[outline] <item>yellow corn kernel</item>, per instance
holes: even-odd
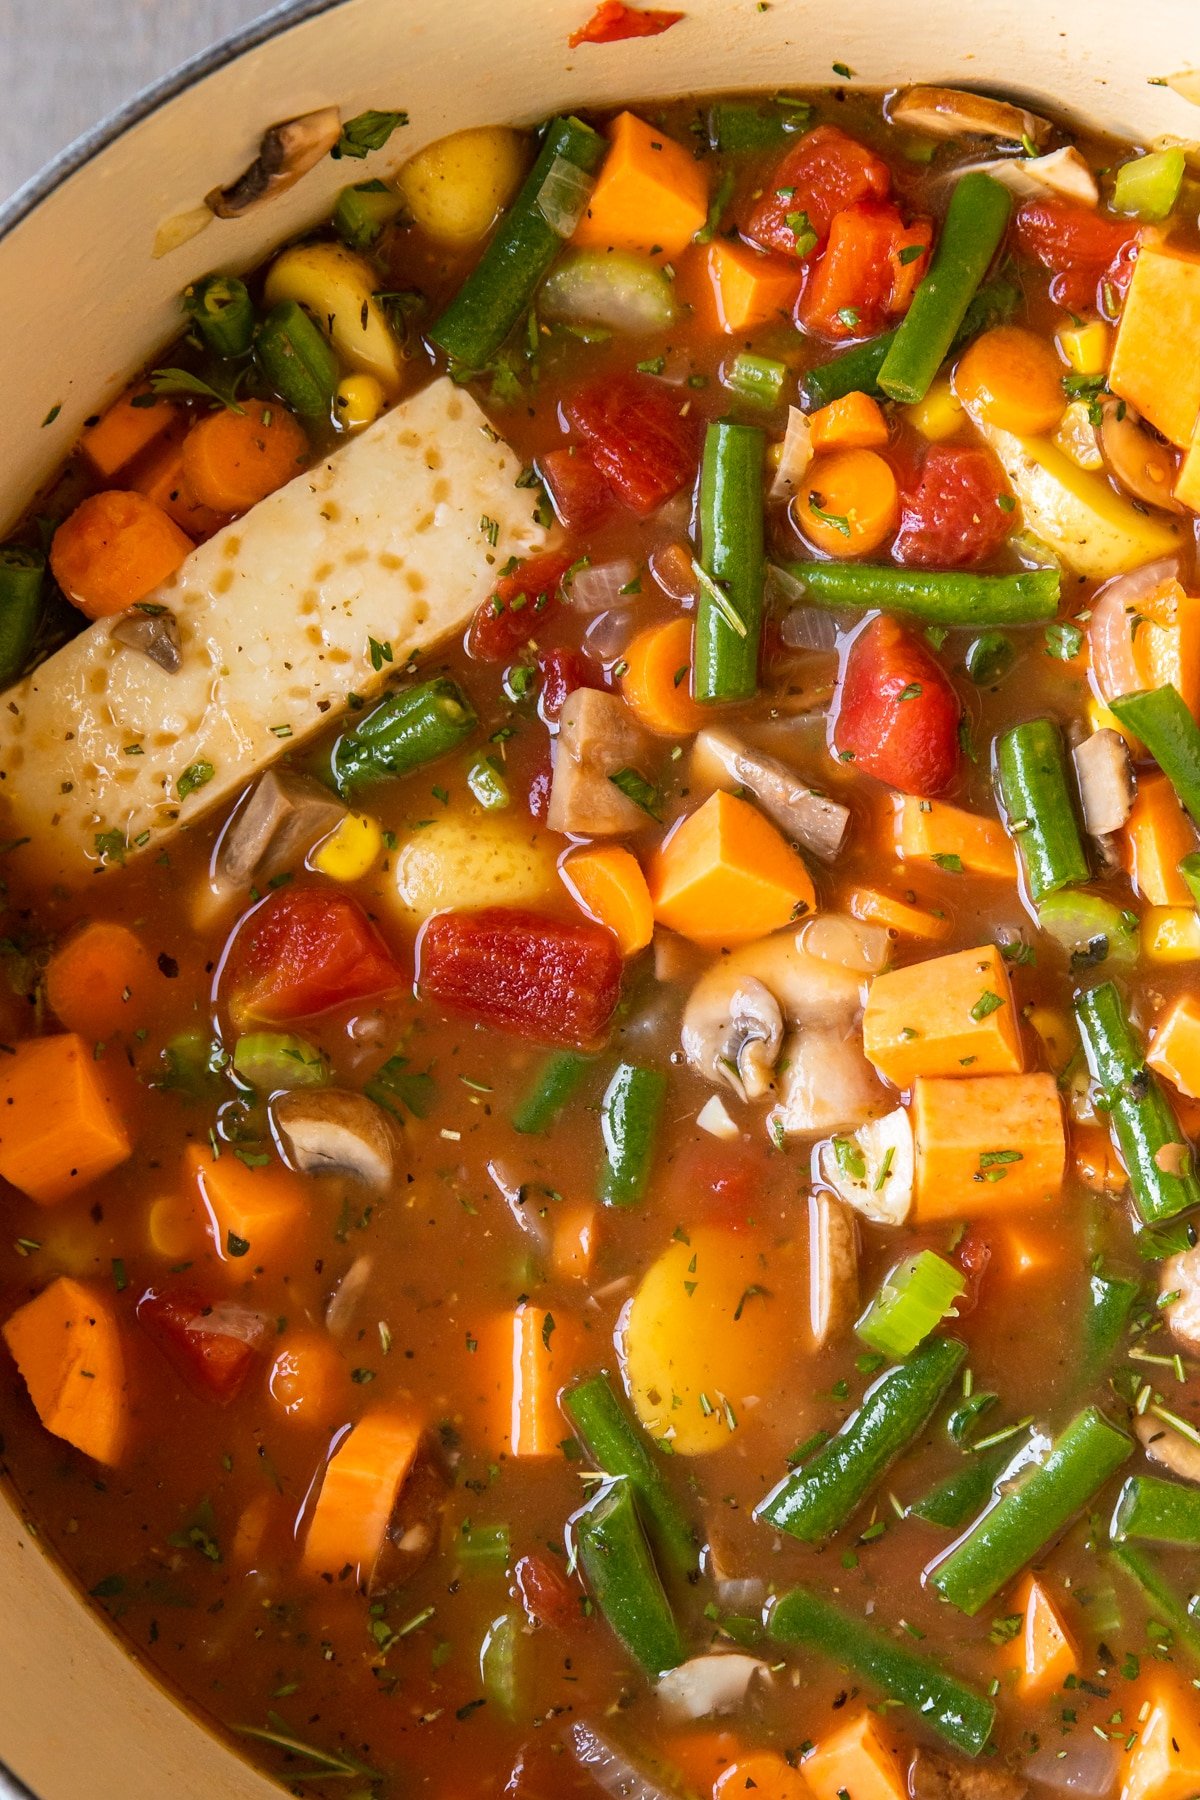
[[[177,1261],[195,1252],[200,1234],[194,1206],[190,1199],[179,1196],[169,1196],[153,1201],[147,1213],[147,1240],[151,1249],[159,1255],[172,1261]]]
[[[382,831],[377,821],[368,815],[349,812],[332,833],[320,843],[311,855],[311,867],[332,879],[343,882],[353,882],[365,876],[378,860],[382,847]]]
[[[1056,344],[1074,373],[1086,376],[1096,376],[1102,374],[1108,366],[1110,338],[1109,326],[1103,321],[1098,319],[1080,326],[1063,327],[1056,335]]]
[[[368,373],[357,373],[344,377],[338,384],[335,395],[335,418],[346,431],[358,431],[371,424],[384,409],[386,397],[382,384],[375,376]]]
[[[1110,729],[1122,736],[1126,735],[1116,716],[1104,702],[1093,695],[1089,695],[1086,702],[1086,713],[1090,730],[1094,732],[1104,729]]]
[[[1051,1071],[1057,1076],[1069,1064],[1078,1043],[1078,1036],[1074,1026],[1062,1010],[1054,1007],[1034,1005],[1024,1014],[1025,1020],[1041,1042]]]
[[[1200,960],[1200,915],[1191,907],[1153,907],[1143,917],[1143,948],[1148,961],[1167,964]]]
[[[1099,470],[1104,465],[1095,430],[1091,421],[1088,405],[1084,400],[1076,400],[1067,406],[1058,425],[1053,442],[1081,468],[1090,471]]]
[[[932,385],[923,400],[905,409],[906,415],[915,428],[929,441],[939,441],[950,437],[960,430],[965,421],[965,414],[961,403],[953,392],[948,379],[941,379]]]

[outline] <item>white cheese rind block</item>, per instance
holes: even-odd
[[[183,665],[172,675],[110,636],[111,619],[96,622],[0,698],[0,837],[31,840],[14,854],[16,873],[76,884],[103,862],[105,834],[119,833],[129,858],[161,845],[174,831],[233,799],[260,770],[337,719],[352,693],[370,699],[414,652],[425,652],[465,625],[510,556],[527,556],[545,543],[530,491],[516,487],[521,465],[470,396],[443,377],[396,407],[337,451],[196,549],[152,598],[178,617]],[[180,802],[178,780],[194,764],[212,765],[212,778]],[[373,667],[371,641],[391,649],[392,661]]]

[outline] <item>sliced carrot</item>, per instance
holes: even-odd
[[[575,1339],[572,1320],[524,1301],[502,1322],[501,1335],[508,1348],[509,1378],[502,1386],[501,1439],[514,1457],[560,1456],[563,1425],[556,1398],[570,1371]]]
[[[127,477],[130,488],[142,494],[157,505],[194,540],[205,539],[227,522],[228,515],[198,504],[187,483],[183,466],[183,446],[187,433],[181,426],[165,436],[140,458]]]
[[[1040,436],[1055,428],[1067,404],[1061,383],[1062,368],[1049,342],[1022,327],[1005,325],[993,328],[976,339],[959,361],[954,372],[954,389],[961,401],[998,429],[1026,436]]]
[[[1120,1800],[1191,1800],[1200,1790],[1200,1712],[1196,1707],[1195,1690],[1181,1682],[1172,1682],[1165,1672],[1155,1671],[1153,1690],[1138,1717],[1136,1741],[1126,1764]]]
[[[561,1202],[554,1211],[550,1253],[551,1271],[558,1280],[584,1280],[590,1274],[595,1250],[598,1216],[597,1207],[589,1202]]]
[[[1017,1671],[1017,1692],[1024,1699],[1045,1699],[1063,1686],[1067,1678],[1081,1673],[1079,1651],[1068,1625],[1061,1601],[1042,1580],[1028,1575],[1022,1585],[1015,1610],[1023,1615],[1022,1629],[1014,1640],[1012,1659]]]
[[[778,317],[790,315],[801,285],[802,275],[799,267],[741,241],[717,238],[708,246],[706,265],[718,326],[724,333],[732,335],[752,330]]]
[[[233,1281],[250,1278],[268,1264],[279,1268],[294,1246],[296,1233],[306,1214],[305,1191],[297,1177],[277,1163],[262,1167],[249,1167],[228,1150],[216,1159],[207,1145],[192,1144],[185,1150],[185,1166],[189,1182],[198,1192],[208,1218],[210,1240],[218,1262]]]
[[[692,698],[692,623],[689,617],[679,617],[661,625],[649,627],[631,641],[624,653],[625,670],[620,679],[621,692],[642,725],[659,735],[676,737],[693,735],[703,727],[708,716],[703,706]]]
[[[813,452],[831,451],[837,449],[878,449],[887,444],[889,433],[887,421],[877,401],[865,393],[853,391],[836,399],[812,414],[809,420]]]
[[[869,888],[856,888],[849,894],[848,907],[852,915],[864,922],[879,924],[894,934],[930,941],[941,939],[949,933],[952,924],[946,915],[924,910],[885,891]]]
[[[618,115],[609,129],[610,146],[572,240],[575,245],[615,248],[677,257],[706,221],[708,206],[708,186],[705,167],[676,141],[627,110]]]
[[[291,1334],[276,1355],[268,1379],[268,1390],[277,1407],[292,1423],[326,1430],[342,1416],[349,1388],[346,1362],[327,1331],[305,1330]]]
[[[13,1054],[0,1057],[0,1176],[41,1204],[54,1204],[76,1194],[126,1160],[132,1152],[132,1139],[117,1100],[114,1081],[92,1043],[74,1033],[32,1039],[17,1045]]]
[[[560,866],[562,878],[587,915],[612,931],[624,956],[632,956],[650,943],[653,935],[653,907],[645,877],[635,856],[625,847],[609,845],[579,851],[568,856]]]
[[[712,1789],[713,1800],[808,1800],[810,1790],[803,1772],[792,1767],[782,1755],[770,1750],[758,1750],[739,1755],[718,1777]]]
[[[182,445],[181,464],[183,480],[197,502],[219,514],[241,514],[302,472],[308,460],[308,439],[294,416],[279,403],[249,402],[240,414],[227,407],[208,415],[192,427]]]
[[[1166,774],[1155,772],[1140,775],[1135,802],[1124,829],[1127,867],[1139,895],[1154,906],[1186,906],[1192,903],[1191,891],[1177,867],[1181,859],[1197,849],[1197,835]]]
[[[706,947],[734,946],[753,941],[813,911],[817,902],[812,880],[801,858],[763,816],[746,801],[720,790],[679,823],[655,853],[648,879],[657,922]]]
[[[1176,997],[1156,1023],[1152,1044],[1146,1056],[1148,1065],[1170,1082],[1186,1097],[1200,1100],[1200,996],[1187,991]]]
[[[940,802],[905,796],[896,803],[896,849],[902,860],[927,860],[953,871],[957,866],[969,873],[1016,881],[1016,863],[1012,844],[999,821]]]
[[[112,489],[85,498],[57,529],[51,542],[50,561],[55,578],[68,599],[92,619],[123,611],[139,602],[175,572],[194,547],[191,540],[162,509],[140,493]]]
[[[1056,1201],[1061,1190],[1066,1151],[1062,1106],[1054,1077],[1046,1072],[957,1078],[918,1078],[914,1084],[911,1112],[916,1148],[916,1199],[914,1217],[917,1224],[1015,1211],[1022,1207]]]
[[[1020,1028],[1006,964],[994,944],[954,953],[879,974],[872,983],[863,1019],[863,1049],[878,1071],[899,1088],[908,1088],[918,1076],[967,1077],[973,1075],[1019,1073],[1024,1067]]]
[[[1076,1175],[1091,1191],[1101,1194],[1119,1193],[1127,1184],[1128,1177],[1113,1147],[1110,1133],[1105,1127],[1073,1126],[1071,1134],[1072,1165]]]
[[[130,1401],[127,1365],[112,1295],[99,1288],[61,1275],[9,1318],[2,1334],[21,1374],[43,1426],[99,1462],[115,1465],[121,1462],[129,1437]]]
[[[833,557],[844,558],[866,555],[878,547],[896,527],[899,513],[899,497],[896,479],[890,464],[873,449],[838,450],[815,458],[806,474],[800,491],[792,501],[792,512],[799,529],[814,547]]]
[[[683,1778],[686,1787],[702,1797],[713,1793],[715,1784],[737,1755],[740,1743],[734,1733],[728,1730],[700,1727],[678,1733],[670,1738],[664,1746],[664,1757]]]
[[[873,1713],[864,1710],[835,1731],[820,1738],[816,1748],[802,1763],[800,1773],[814,1800],[840,1800],[841,1795],[848,1794],[855,1800],[908,1800],[907,1782],[894,1750],[884,1736],[881,1722]]]
[[[95,424],[85,428],[80,437],[79,449],[101,480],[110,481],[165,434],[174,428],[181,416],[181,409],[165,398],[157,397],[142,383],[120,396]]]
[[[368,1413],[341,1437],[327,1466],[305,1539],[302,1564],[311,1574],[339,1577],[350,1569],[357,1584],[368,1587],[400,1489],[415,1462],[423,1431],[417,1416],[398,1409],[387,1408]]]
[[[104,1039],[121,1029],[132,1029],[143,1022],[143,1014],[156,973],[155,965],[135,932],[114,921],[92,921],[68,937],[50,957],[45,974],[46,997],[52,1011],[66,1029],[92,1039]]]
[[[1156,688],[1170,684],[1175,686],[1194,715],[1200,715],[1200,598],[1188,595],[1178,581],[1172,577],[1138,600],[1132,643],[1133,660],[1144,688]]]

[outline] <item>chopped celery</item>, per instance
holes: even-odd
[[[1122,165],[1117,171],[1112,198],[1113,209],[1147,223],[1161,222],[1169,216],[1178,198],[1186,166],[1184,150],[1171,148],[1149,154]]]
[[[472,1575],[505,1574],[510,1560],[511,1546],[509,1527],[503,1523],[475,1526],[468,1520],[463,1522],[455,1542],[456,1558],[463,1572]]]
[[[722,371],[722,381],[724,386],[743,399],[770,406],[779,404],[788,374],[787,366],[781,361],[753,353],[744,351],[737,354]]]
[[[1047,895],[1038,908],[1039,925],[1067,951],[1073,971],[1080,972],[1104,964],[1110,968],[1130,968],[1136,963],[1139,952],[1139,927],[1136,915],[1091,892],[1075,888]]]
[[[889,1274],[856,1327],[858,1336],[873,1348],[889,1356],[904,1357],[913,1351],[952,1309],[954,1301],[966,1290],[962,1273],[931,1250],[925,1250],[903,1260]]]
[[[486,1697],[505,1719],[516,1719],[518,1712],[518,1647],[521,1635],[516,1615],[510,1610],[494,1619],[488,1627],[480,1647],[480,1672]]]
[[[295,1034],[272,1032],[246,1033],[238,1039],[233,1056],[233,1071],[240,1081],[262,1092],[327,1085],[329,1078],[328,1067],[318,1048]]]
[[[503,810],[510,805],[510,791],[497,759],[490,755],[479,758],[471,767],[467,776],[467,785],[475,801],[487,811]]]
[[[603,326],[619,331],[652,331],[670,326],[678,312],[670,279],[662,268],[646,259],[626,252],[582,250],[567,254],[543,283],[537,302],[539,314],[544,320]]]
[[[384,226],[397,216],[404,204],[399,194],[378,179],[346,187],[341,191],[332,218],[334,228],[349,247],[358,250],[368,249],[380,234]]]
[[[163,1072],[156,1085],[163,1090],[177,1092],[192,1100],[211,1097],[219,1088],[220,1071],[229,1063],[228,1054],[218,1042],[199,1030],[180,1033],[168,1040],[161,1053]]]

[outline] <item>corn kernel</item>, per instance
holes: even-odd
[[[1066,407],[1055,434],[1054,442],[1078,467],[1090,471],[1098,471],[1104,464],[1087,403],[1077,399]]]
[[[382,831],[377,821],[368,815],[349,812],[333,832],[318,845],[311,855],[311,867],[332,879],[343,882],[353,882],[365,876],[378,860],[382,847]]]
[[[1092,732],[1108,729],[1115,731],[1118,735],[1127,736],[1116,716],[1105,703],[1093,695],[1089,695],[1086,702],[1086,711],[1089,727]]]
[[[907,416],[915,428],[929,441],[939,441],[950,437],[959,431],[965,421],[964,408],[952,390],[948,379],[936,381],[921,401],[905,409]]]
[[[179,1196],[168,1196],[152,1202],[147,1215],[147,1240],[151,1249],[168,1260],[177,1261],[195,1252],[200,1235],[195,1209],[190,1200]]]
[[[357,373],[344,377],[338,384],[335,395],[335,418],[346,431],[358,431],[372,423],[384,409],[386,397],[382,385],[376,377],[368,373]]]
[[[1057,334],[1056,340],[1059,350],[1075,373],[1085,376],[1098,376],[1108,368],[1110,329],[1103,320],[1094,320],[1084,325],[1062,328]]]
[[[1200,917],[1194,909],[1187,907],[1153,907],[1146,913],[1143,923],[1143,948],[1148,961],[1163,964],[1200,960]]]
[[[1032,1006],[1025,1015],[1026,1021],[1042,1043],[1051,1071],[1057,1076],[1070,1062],[1079,1041],[1075,1028],[1061,1009],[1045,1006]]]

